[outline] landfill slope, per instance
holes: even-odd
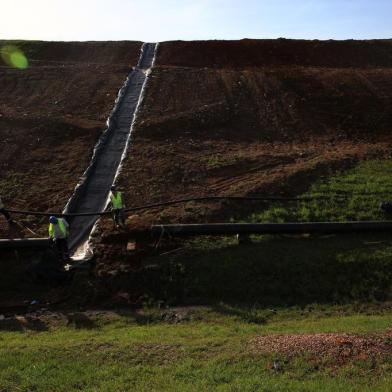
[[[119,180],[128,207],[181,197],[212,195],[229,195],[266,194],[293,195],[301,193],[317,178],[370,157],[384,157],[390,155],[392,114],[391,95],[392,79],[391,40],[354,41],[241,40],[227,41],[164,42],[160,44],[154,69],[149,80],[139,113],[132,140]],[[105,127],[105,121],[113,106],[118,91],[132,66],[137,64],[141,42],[68,43],[19,42],[19,46],[27,53],[30,63],[28,70],[16,70],[4,65],[0,65],[0,180],[4,201],[14,207],[46,211],[62,209],[89,164],[94,146]],[[204,203],[153,210],[133,216],[131,226],[145,226],[153,222],[218,221],[249,213],[241,206]],[[47,225],[44,219],[22,218],[39,234],[45,234]]]
[[[29,61],[29,66],[26,70],[13,69],[0,61],[0,185],[3,198],[7,205],[17,208],[45,211],[62,211],[80,178],[89,164],[95,144],[106,127],[106,120],[113,107],[116,96],[131,68],[137,64],[141,46],[141,42],[67,42],[13,41],[12,43],[24,51]],[[22,217],[20,218],[40,235],[46,234],[46,220]],[[0,47],[10,43],[0,40]]]
[[[391,144],[392,114],[392,41],[306,41],[284,40],[245,40],[241,41],[225,41],[169,42],[161,44],[134,135],[133,143],[120,180],[126,192],[126,202],[129,207],[176,198],[210,195],[248,195],[252,194],[293,195],[300,194],[316,179],[337,170],[351,166],[360,160],[375,157],[389,157]],[[235,216],[244,217],[258,207],[233,204],[202,203],[153,210],[131,218],[134,225],[147,225],[154,222],[199,222],[228,220]]]

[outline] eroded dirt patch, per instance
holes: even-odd
[[[305,355],[309,355],[314,359],[318,359],[322,358],[341,363],[351,360],[367,360],[384,359],[392,355],[392,330],[388,330],[387,332],[378,334],[361,335],[357,334],[341,334],[337,333],[315,334],[285,335],[275,335],[261,336],[253,339],[251,343],[253,351],[265,353],[281,354],[289,358]]]

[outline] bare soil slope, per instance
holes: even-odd
[[[296,194],[303,191],[315,177],[371,156],[386,156],[390,155],[391,135],[392,41],[330,41],[245,40],[229,41],[168,42],[160,44],[157,61],[149,82],[127,161],[120,177],[120,183],[126,193],[127,207],[185,196],[273,193]],[[62,208],[88,164],[92,151],[119,89],[131,67],[136,64],[141,43],[123,42],[54,43],[38,42],[16,42],[29,57],[30,67],[23,71],[1,65],[0,70],[0,181],[5,201],[13,206],[48,211]],[[137,226],[157,222],[223,220],[242,213],[242,209],[208,204],[167,208],[140,215],[132,221]],[[34,219],[31,226],[43,233],[46,225]]]
[[[141,46],[140,42],[48,42],[22,41],[12,43],[24,51],[29,61],[29,66],[26,70],[13,69],[0,61],[0,184],[2,197],[8,205],[25,209],[46,211],[50,210],[61,211],[82,174],[87,167],[95,144],[100,134],[105,128],[105,122],[113,105],[118,92],[132,67],[137,63]],[[32,227],[42,232],[46,229],[35,220]],[[8,43],[0,40],[0,48]]]
[[[388,156],[390,152],[392,117],[392,50],[392,41],[353,41],[335,42],[275,40],[259,41],[238,41],[168,42],[160,45],[156,66],[151,77],[128,159],[121,177],[121,183],[127,193],[127,205],[132,206],[184,196],[282,193],[293,195],[304,191],[314,178],[334,169],[347,166],[370,156]],[[202,221],[227,219],[239,212],[232,206],[228,209],[213,205],[206,204],[169,208],[146,215],[134,222],[143,223],[194,220]]]
[[[304,191],[315,178],[369,157],[390,156],[392,116],[392,41],[355,41],[335,42],[275,40],[269,41],[168,42],[160,45],[156,65],[150,77],[129,153],[119,179],[124,190],[128,207],[181,197],[211,195],[283,194],[294,195]],[[141,43],[65,43],[19,42],[31,62],[29,68],[23,71],[0,65],[0,187],[6,203],[13,206],[37,210],[61,210],[88,164],[93,148],[101,132],[116,95],[131,67],[136,64]],[[248,211],[237,205],[191,204],[183,206],[159,209],[133,217],[131,227],[144,226],[153,222],[198,221],[226,220],[236,215],[245,216]],[[120,243],[106,247],[107,265],[98,264],[97,274],[102,273],[108,286],[108,274],[125,273],[124,282],[130,281],[123,264],[128,259],[130,268],[135,260],[125,254],[125,247]],[[25,221],[41,234],[46,232],[46,219]],[[112,224],[106,219],[102,229],[112,229]],[[78,291],[85,296],[85,287]]]
[[[308,66],[342,68],[383,67],[392,67],[392,40],[374,40],[360,41],[348,40],[344,41],[294,40],[283,39],[271,40],[259,40],[245,39],[237,41],[175,41],[162,43],[159,62],[162,65],[194,67],[235,68],[269,66]]]

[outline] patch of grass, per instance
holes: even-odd
[[[12,198],[20,196],[20,190],[22,186],[23,182],[23,175],[19,173],[14,172],[10,172],[2,179],[0,179],[0,186],[2,197],[5,199],[12,199]]]
[[[241,156],[237,154],[237,155],[222,155],[217,154],[217,155],[208,156],[204,161],[207,170],[217,169],[218,168],[223,167],[234,164],[240,160]]]
[[[234,237],[218,238],[197,238],[189,241],[182,252],[151,258],[145,262],[160,265],[161,271],[152,275],[146,273],[141,280],[145,294],[153,298],[170,302],[186,301],[217,301],[267,304],[275,306],[281,304],[303,304],[316,302],[384,301],[392,297],[392,244],[389,234],[370,234],[345,234],[334,236],[289,237],[285,236],[252,236],[253,244],[238,246]],[[379,210],[380,201],[392,198],[392,161],[366,161],[355,168],[315,183],[305,196],[318,198],[312,201],[302,201],[288,204],[276,203],[266,210],[253,215],[250,220],[258,222],[315,221],[333,221],[371,219],[386,219]]]
[[[292,360],[281,358],[282,370],[278,372],[271,369],[271,364],[276,357],[270,354],[255,353],[251,350],[250,343],[255,336],[272,333],[338,332],[342,331],[363,332],[383,331],[392,321],[389,307],[374,307],[377,314],[365,317],[356,313],[353,307],[315,307],[306,311],[297,309],[276,309],[271,318],[268,314],[269,310],[255,307],[250,312],[263,314],[268,320],[262,324],[244,320],[242,313],[244,309],[221,304],[216,309],[204,308],[193,310],[199,319],[178,324],[162,322],[142,326],[132,314],[118,315],[107,320],[94,317],[95,329],[77,329],[63,325],[53,327],[47,332],[0,332],[0,390],[72,391],[76,390],[97,391],[145,390],[174,391],[217,390],[229,391],[280,390],[300,391],[309,390],[338,391],[387,390],[392,379],[391,374],[392,365],[388,359],[378,362],[375,368],[363,361],[355,361],[338,368],[321,366],[305,357],[299,357]]]
[[[354,308],[341,307],[297,309],[275,309],[271,317],[270,310],[261,308],[248,309],[254,314],[263,315],[267,321],[261,324],[245,320],[243,316],[244,308],[234,308],[224,304],[214,308],[198,308],[191,310],[196,319],[174,325],[164,321],[141,326],[133,313],[112,315],[108,320],[96,315],[92,321],[93,329],[77,329],[57,324],[45,332],[28,331],[0,333],[0,390],[29,390],[50,391],[97,390],[108,391],[131,390],[241,390],[360,390],[386,390],[391,378],[392,363],[387,359],[377,364],[377,369],[371,369],[367,363],[354,362],[335,369],[317,366],[305,356],[289,360],[282,358],[283,368],[281,372],[271,371],[270,364],[276,356],[252,352],[250,344],[254,336],[273,333],[346,332],[372,332],[381,331],[392,322],[390,311],[386,306],[369,308],[379,313],[371,316],[356,313]]]
[[[353,169],[316,182],[303,197],[315,199],[310,201],[291,202],[283,204],[278,202],[265,211],[253,214],[250,220],[256,222],[276,222],[325,221],[369,220],[386,218],[379,208],[380,202],[386,200],[392,200],[392,160],[375,160],[363,162]]]
[[[140,289],[153,298],[173,303],[188,301],[224,301],[234,303],[261,304],[274,306],[286,304],[302,304],[318,302],[384,301],[391,297],[392,273],[392,248],[388,235],[380,236],[347,235],[330,238],[302,239],[288,238],[283,240],[266,238],[254,244],[200,250],[196,249],[185,250],[181,253],[151,258],[145,261],[159,265],[161,270],[150,273],[146,270],[140,278]]]

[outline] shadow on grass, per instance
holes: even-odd
[[[19,331],[48,331],[48,326],[42,321],[38,318],[25,317],[21,316],[17,316],[0,321],[0,331],[10,331],[14,332]]]
[[[240,246],[234,245],[217,249],[197,250],[193,249],[180,255],[153,257],[147,262],[159,264],[159,271],[151,273],[146,269],[141,281],[143,293],[151,298],[175,304],[188,303],[197,298],[197,302],[242,304],[250,306],[256,304],[264,306],[295,305],[303,305],[311,303],[340,303],[356,301],[383,301],[389,299],[392,293],[392,245],[388,234],[372,235],[343,235],[325,238],[260,238],[258,243]]]
[[[267,324],[270,318],[271,318],[276,314],[276,310],[272,309],[260,309],[257,303],[251,306],[247,305],[243,306],[240,303],[240,306],[233,306],[223,303],[216,303],[212,305],[212,310],[217,313],[222,314],[226,316],[233,316],[249,323],[256,324],[260,325]]]
[[[84,313],[80,312],[75,312],[77,313],[70,313],[66,314],[67,322],[67,326],[70,326],[75,328],[76,329],[98,329],[99,327],[94,320],[93,320]]]

